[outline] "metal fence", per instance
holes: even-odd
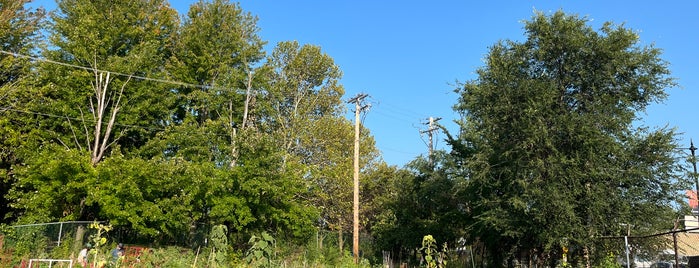
[[[19,225],[11,226],[14,230],[13,237],[25,237],[29,236],[38,237],[42,237],[46,241],[46,245],[49,249],[55,247],[60,247],[62,242],[65,242],[66,240],[74,242],[79,247],[87,241],[91,231],[88,227],[93,222],[89,221],[68,221],[66,222],[56,222]],[[18,242],[11,238],[8,242]]]
[[[2,242],[0,246],[0,266],[5,267],[12,267],[22,260],[33,259],[39,260],[56,258],[61,259],[75,256],[88,241],[90,237],[96,230],[88,228],[92,222],[86,221],[70,221],[66,222],[59,222],[17,225],[5,228],[1,236]]]
[[[686,267],[699,268],[699,228],[691,228],[679,229],[657,234],[641,236],[634,236],[628,235],[623,238],[627,240],[623,251],[625,255],[621,261],[624,267],[647,268],[671,268],[675,267],[682,268]],[[655,247],[643,247],[647,242],[652,240]]]

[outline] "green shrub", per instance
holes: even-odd
[[[261,232],[263,233],[259,236],[253,235],[248,242],[251,246],[246,255],[246,260],[250,265],[258,267],[271,267],[272,264],[275,257],[276,241],[272,236],[265,232]]]
[[[225,225],[217,225],[212,228],[210,235],[211,247],[211,254],[208,261],[210,267],[226,266],[225,264],[227,261],[228,244],[228,240],[227,236],[229,231]]]
[[[612,253],[608,253],[606,257],[599,263],[600,264],[594,267],[598,268],[622,268],[621,264],[617,262],[615,254]]]

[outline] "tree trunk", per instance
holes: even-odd
[[[84,225],[80,224],[77,228],[75,234],[75,238],[73,246],[73,250],[76,251],[77,251],[83,248],[83,243],[85,232],[86,232],[85,227]]]
[[[338,244],[340,252],[343,252],[343,245],[344,243],[343,238],[343,234],[342,225],[339,225],[338,232]]]
[[[342,253],[342,247],[345,243],[342,238],[342,220],[340,220],[340,222],[337,226],[337,238],[338,248],[340,248],[340,253]]]
[[[590,255],[589,248],[586,246],[583,247],[583,251],[584,257],[583,255],[585,262],[585,267],[587,268],[591,268]]]
[[[325,235],[320,234],[320,231],[321,230],[317,231],[317,241],[318,249],[322,250],[323,246],[323,242],[325,237]]]

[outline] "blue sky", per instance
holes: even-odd
[[[524,40],[523,21],[531,19],[535,10],[550,13],[560,10],[589,18],[593,27],[597,28],[605,21],[620,23],[638,32],[642,44],[655,46],[664,50],[662,58],[669,62],[673,77],[677,78],[680,87],[668,89],[669,97],[664,103],[650,106],[639,123],[651,127],[676,126],[680,144],[688,148],[690,137],[699,142],[698,108],[699,104],[699,24],[699,1],[539,1],[523,0],[501,1],[414,1],[410,0],[364,1],[295,0],[291,1],[240,1],[241,7],[259,18],[260,36],[269,43],[266,49],[269,53],[278,41],[296,40],[303,44],[319,45],[341,67],[347,100],[361,92],[368,94],[372,107],[365,116],[364,125],[372,132],[387,164],[402,166],[418,156],[427,154],[427,137],[419,133],[428,127],[424,124],[430,116],[444,118],[439,122],[452,132],[456,132],[455,114],[451,108],[456,102],[455,82],[475,79],[474,71],[483,65],[483,58],[494,43],[503,39]],[[171,5],[184,14],[193,1],[170,0]],[[439,133],[436,138],[437,148],[446,148],[443,133]],[[53,0],[43,0],[34,2],[50,9],[55,5]],[[348,106],[347,118],[353,118],[353,107]]]

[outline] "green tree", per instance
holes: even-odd
[[[339,68],[331,57],[323,53],[319,46],[305,45],[301,46],[295,40],[290,42],[280,42],[267,60],[267,66],[273,71],[269,73],[269,85],[264,93],[264,99],[260,100],[260,108],[264,118],[260,119],[266,123],[261,128],[268,133],[273,133],[279,139],[279,144],[288,155],[284,156],[285,161],[294,156],[304,159],[313,154],[307,150],[307,145],[312,142],[313,137],[308,129],[314,122],[325,116],[339,116],[344,109],[341,97],[345,93],[339,82],[341,75]]]
[[[44,62],[39,69],[43,78],[38,86],[36,110],[63,117],[61,121],[53,118],[42,127],[54,133],[48,135],[47,140],[62,144],[68,148],[76,148],[90,152],[92,165],[96,165],[107,156],[116,144],[126,152],[143,145],[166,121],[169,113],[170,89],[163,83],[157,83],[144,77],[163,77],[164,65],[172,50],[172,42],[177,26],[177,12],[161,0],[135,1],[102,1],[64,0],[57,3],[58,9],[52,16],[52,22],[49,28],[50,44],[43,53],[46,58],[73,66],[58,65],[52,62]]]
[[[261,50],[264,43],[257,35],[256,18],[242,11],[238,5],[223,1],[204,2],[200,1],[191,6],[176,43],[176,52],[167,66],[173,77],[191,84],[174,89],[177,96],[172,124],[155,139],[151,140],[141,151],[143,157],[185,162],[190,169],[207,171],[205,175],[183,188],[190,189],[189,193],[196,197],[192,202],[191,219],[203,225],[224,224],[235,233],[248,233],[267,230],[297,236],[307,234],[317,214],[298,198],[305,192],[305,185],[299,178],[283,172],[281,153],[270,134],[257,131],[254,126],[257,120],[253,119],[254,101],[266,78],[265,68],[253,68],[265,54]],[[232,244],[242,244],[248,239],[238,235]]]
[[[388,184],[385,191],[392,194],[385,196],[379,203],[382,210],[376,217],[376,222],[373,228],[378,245],[385,250],[391,250],[394,256],[410,256],[412,251],[416,248],[420,248],[420,243],[425,235],[430,234],[436,239],[454,246],[458,239],[464,236],[465,200],[460,200],[458,189],[459,180],[455,180],[453,172],[454,166],[450,157],[443,151],[437,150],[430,159],[419,157],[412,161],[403,169],[395,171],[392,175],[383,175],[387,181],[383,184]]]
[[[232,209],[230,205],[222,203],[217,206],[218,216],[230,222],[238,223],[236,230],[244,230],[248,233],[256,233],[267,231],[292,240],[308,238],[313,232],[314,223],[318,218],[318,210],[305,201],[308,194],[308,184],[303,176],[297,176],[291,172],[285,172],[285,165],[283,161],[284,151],[277,147],[273,136],[243,133],[246,143],[240,143],[240,164],[226,181],[230,186],[221,190],[228,189],[228,200],[236,198],[244,200],[246,207],[240,211],[249,214],[244,214]]]
[[[19,56],[32,55],[32,50],[37,47],[38,42],[37,38],[41,20],[44,16],[44,10],[32,10],[24,7],[30,0],[2,0],[0,3],[0,46],[3,52],[0,56],[0,65],[2,69],[0,72],[0,84],[3,88],[2,95],[0,95],[0,100],[5,100],[9,97],[10,89],[5,87],[14,85],[30,71],[30,65],[28,59]],[[2,108],[8,108],[4,104]],[[13,55],[9,53],[14,53],[19,55]]]
[[[256,72],[254,66],[265,56],[262,47],[265,43],[257,35],[259,29],[256,25],[257,18],[243,11],[238,4],[234,4],[224,0],[218,0],[210,2],[200,1],[191,6],[179,34],[175,56],[170,60],[169,67],[173,76],[178,80],[198,85],[198,87],[186,86],[175,89],[177,100],[175,108],[174,123],[179,124],[184,122],[187,117],[193,117],[187,124],[182,124],[180,131],[186,131],[192,127],[206,128],[227,138],[224,143],[216,143],[215,151],[220,152],[222,157],[215,160],[221,162],[228,162],[231,167],[235,166],[237,155],[236,139],[238,130],[248,125],[248,115],[253,106],[256,89],[262,76]]]
[[[113,153],[119,156],[141,146],[161,128],[169,112],[167,108],[169,92],[164,85],[144,78],[161,74],[170,48],[171,36],[177,24],[177,13],[162,1],[102,1],[66,0],[57,2],[58,7],[48,25],[49,43],[41,53],[51,61],[42,61],[35,70],[38,74],[27,91],[33,95],[23,103],[31,131],[19,148],[31,153],[24,162],[32,165],[17,166],[16,170],[25,170],[21,178],[17,177],[13,192],[15,205],[26,217],[41,217],[46,220],[69,219],[89,220],[103,216],[97,202],[88,195],[100,187],[103,181],[97,166]],[[47,210],[43,208],[52,200],[66,203]],[[40,196],[41,192],[55,189],[54,195]],[[88,170],[82,163],[83,159],[94,168]],[[56,164],[52,162],[66,158],[66,164]],[[71,187],[59,189],[64,183]]]
[[[624,27],[605,22],[597,32],[587,25],[588,19],[559,12],[547,16],[539,12],[525,24],[526,40],[522,42],[502,41],[491,47],[484,66],[477,71],[478,78],[464,84],[457,91],[461,96],[455,110],[463,114],[459,135],[449,139],[465,185],[462,196],[470,214],[467,224],[471,241],[479,241],[486,250],[490,266],[499,266],[515,258],[526,260],[536,253],[541,261],[547,253],[551,261],[560,258],[562,246],[570,247],[570,260],[589,264],[603,257],[601,236],[622,234],[622,223],[634,225],[636,234],[655,232],[672,225],[673,202],[679,202],[677,192],[684,186],[673,151],[676,147],[673,130],[636,127],[634,122],[650,103],[663,100],[666,96],[665,88],[674,86],[665,62],[660,57],[660,50],[651,46],[640,46],[637,33]]]
[[[321,209],[322,225],[339,233],[339,248],[342,249],[344,231],[351,230],[352,222],[352,178],[354,125],[342,115],[346,110],[343,99],[344,89],[340,83],[341,71],[330,56],[322,52],[320,46],[304,45],[292,41],[278,43],[266,62],[268,78],[266,87],[257,101],[257,109],[261,117],[259,127],[262,132],[271,134],[276,140],[276,144],[283,152],[284,172],[291,176],[304,178],[308,188],[313,190],[306,194],[311,205]],[[364,175],[378,161],[378,154],[372,137],[367,129],[362,129],[360,136],[360,169]]]
[[[257,35],[259,29],[256,25],[257,18],[243,11],[238,4],[233,4],[225,0],[216,0],[211,2],[200,1],[191,5],[179,34],[175,56],[170,63],[173,76],[182,81],[203,86],[198,88],[186,87],[176,90],[181,99],[175,119],[182,120],[185,114],[190,114],[196,117],[198,122],[202,123],[206,120],[210,120],[235,116],[236,120],[227,123],[232,124],[240,124],[243,112],[243,96],[240,89],[246,89],[248,81],[248,74],[253,71],[253,65],[259,62],[264,55],[262,47],[265,43]]]
[[[312,124],[304,127],[309,133],[304,135],[300,141],[306,153],[300,158],[308,173],[307,179],[311,186],[310,201],[313,206],[321,209],[322,226],[338,233],[338,249],[343,250],[343,237],[346,232],[352,232],[353,216],[353,161],[354,139],[354,127],[348,119],[333,115],[326,115],[316,120]],[[362,128],[360,132],[360,204],[360,216],[361,220],[360,226],[363,230],[367,226],[369,214],[373,213],[374,208],[364,207],[372,202],[377,190],[381,185],[376,183],[370,173],[377,161],[377,152],[373,138],[367,129]]]
[[[38,34],[41,21],[45,15],[43,10],[33,10],[25,8],[29,0],[2,0],[0,4],[0,47],[2,51],[0,55],[0,193],[3,199],[0,208],[0,214],[3,218],[3,222],[14,217],[11,213],[12,209],[8,206],[10,201],[3,198],[9,191],[14,179],[14,173],[11,166],[22,162],[23,156],[20,146],[32,128],[27,120],[29,116],[20,112],[25,110],[24,103],[31,99],[31,95],[26,93],[27,76],[31,74],[31,63],[28,58],[21,56],[34,56],[34,49],[39,45]]]
[[[257,100],[258,121],[257,130],[274,138],[274,145],[280,149],[282,163],[280,171],[290,177],[303,178],[300,182],[313,191],[303,194],[304,199],[313,200],[307,204],[323,209],[324,218],[329,213],[333,215],[332,224],[336,224],[335,217],[338,206],[329,208],[330,198],[323,197],[324,190],[329,190],[328,186],[344,189],[345,183],[334,184],[339,178],[348,179],[346,170],[337,170],[332,167],[349,167],[349,158],[340,158],[351,143],[347,135],[351,133],[351,125],[339,115],[343,108],[341,98],[344,91],[339,82],[341,74],[333,59],[322,52],[319,46],[305,45],[292,41],[278,43],[265,63],[266,83]]]
[[[65,150],[55,145],[48,145],[45,149],[33,155],[23,162],[22,166],[15,166],[16,174],[13,186],[7,196],[8,200],[14,200],[11,204],[12,208],[18,211],[23,212],[21,222],[48,222],[56,220],[85,220],[81,216],[95,217],[96,211],[89,206],[87,201],[88,192],[97,179],[97,171],[90,165],[89,156],[84,151],[74,150]]]

